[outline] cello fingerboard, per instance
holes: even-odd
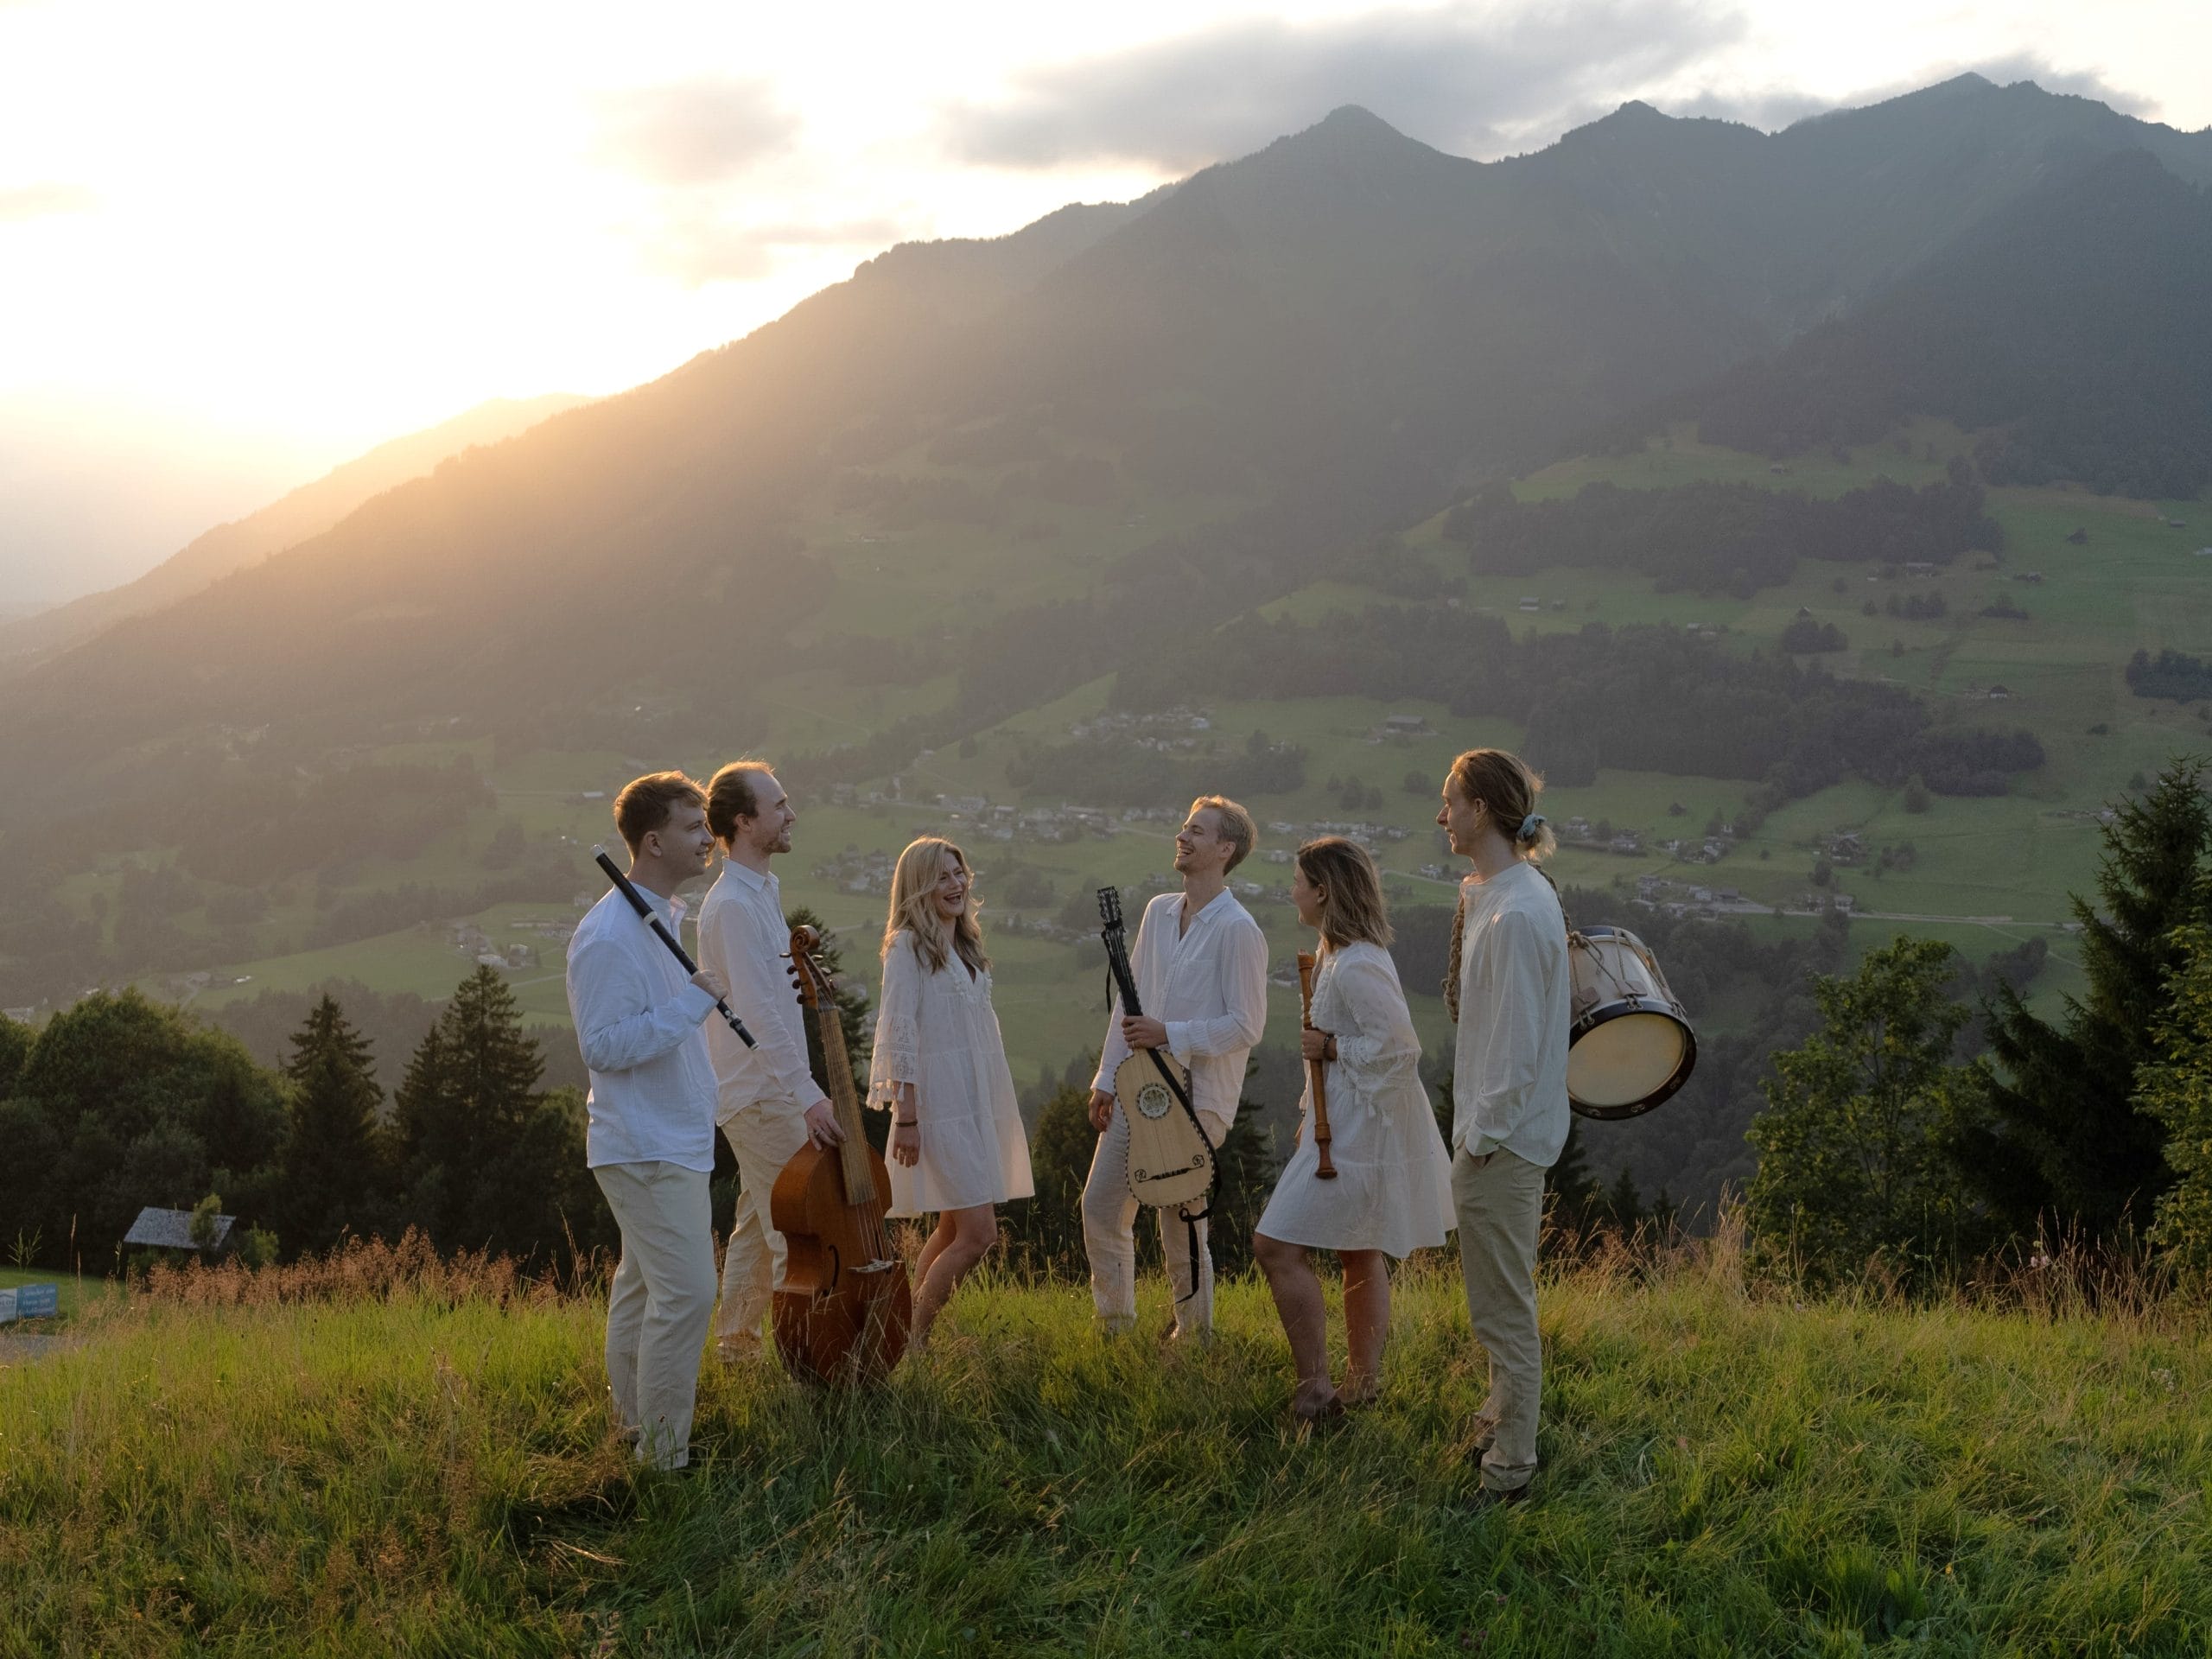
[[[828,1077],[826,1081],[836,1119],[844,1135],[840,1146],[841,1169],[848,1202],[855,1204],[874,1202],[879,1196],[866,1139],[858,1095],[845,1042],[842,1020],[834,1001],[827,1001],[815,1010]]]

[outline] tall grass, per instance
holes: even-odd
[[[2202,1653],[2212,1629],[2212,1348],[2193,1307],[2062,1293],[2030,1306],[1990,1284],[1915,1307],[1874,1292],[1811,1302],[1745,1287],[1738,1240],[1587,1247],[1546,1282],[1547,1417],[1538,1500],[1508,1510],[1475,1508],[1468,1428],[1484,1381],[1449,1264],[1418,1262],[1400,1278],[1389,1383],[1381,1406],[1316,1435],[1289,1426],[1290,1368],[1262,1286],[1226,1284],[1212,1350],[1162,1349],[1166,1293],[1153,1281],[1143,1335],[1101,1338],[1080,1290],[982,1278],[962,1288],[933,1347],[870,1396],[812,1395],[766,1363],[704,1375],[698,1431],[704,1467],[684,1478],[637,1475],[607,1430],[601,1400],[601,1305],[591,1285],[523,1286],[498,1264],[367,1248],[290,1274],[190,1271],[84,1317],[74,1346],[0,1376],[0,1651],[29,1654],[1444,1654],[2003,1653]]]

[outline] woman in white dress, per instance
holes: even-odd
[[[1255,1249],[1281,1317],[1298,1374],[1293,1414],[1310,1422],[1370,1402],[1379,1394],[1389,1315],[1389,1259],[1443,1243],[1454,1224],[1448,1158],[1418,1072],[1420,1046],[1388,946],[1391,934],[1378,874],[1364,849],[1341,837],[1324,837],[1298,849],[1291,892],[1301,921],[1321,934],[1309,1028],[1300,1034],[1304,1058],[1324,1062],[1334,1179],[1318,1178],[1310,1075],[1297,1144],[1255,1230]],[[1344,1270],[1349,1361],[1341,1389],[1331,1383],[1323,1291],[1308,1252],[1317,1248],[1337,1251]]]
[[[882,951],[883,979],[873,1052],[868,1098],[893,1114],[889,1149],[893,1217],[939,1213],[918,1262],[910,1343],[918,1349],[957,1284],[996,1241],[995,1205],[1034,1193],[1026,1136],[992,1001],[988,958],[983,950],[970,872],[961,849],[940,837],[922,837],[903,850],[894,870]]]

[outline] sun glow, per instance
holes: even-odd
[[[1273,6],[1265,13],[1152,1],[1109,8],[740,8],[676,3],[626,8],[512,4],[73,3],[0,0],[0,423],[20,435],[26,411],[108,410],[119,427],[189,429],[200,444],[248,444],[315,468],[491,396],[620,390],[750,330],[900,238],[1004,233],[1070,200],[1128,199],[1179,171],[1173,162],[1109,155],[979,158],[955,131],[959,112],[1084,85],[1084,66],[1217,32],[1275,28],[1294,56],[1323,35],[1357,57],[1366,39],[1446,27],[1503,51],[1544,21],[1534,5]],[[1777,109],[1907,85],[1960,64],[2033,55],[2133,92],[2139,112],[2187,126],[2212,120],[2212,89],[2188,67],[2212,59],[2212,28],[2202,7],[1955,6],[1937,11],[1880,0],[1847,15],[1756,0],[1583,0],[1591,14],[1634,22],[1652,50],[1560,69],[1555,98],[1494,129],[1492,149],[1531,148],[1630,95],[1681,108],[1703,97]],[[1325,51],[1282,82],[1221,91],[1266,136],[1311,123],[1343,95]],[[1390,106],[1388,77],[1368,76],[1377,113],[1444,149],[1482,146]]]

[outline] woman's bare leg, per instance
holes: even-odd
[[[984,1205],[942,1213],[938,1229],[922,1256],[925,1265],[914,1296],[911,1341],[917,1349],[925,1345],[931,1328],[959,1281],[982,1258],[997,1239],[995,1205]]]
[[[1267,1277],[1288,1342],[1299,1380],[1292,1411],[1303,1420],[1313,1421],[1340,1409],[1330,1376],[1326,1344],[1325,1303],[1323,1290],[1306,1249],[1255,1232],[1255,1254]]]
[[[925,1241],[917,1260],[914,1270],[914,1282],[918,1286],[925,1280],[936,1259],[954,1239],[957,1230],[952,1212],[943,1212],[936,1227]]]
[[[1366,1403],[1380,1393],[1390,1314],[1390,1287],[1388,1256],[1381,1249],[1340,1252],[1344,1274],[1344,1301],[1348,1340],[1348,1363],[1342,1394],[1347,1403]]]

